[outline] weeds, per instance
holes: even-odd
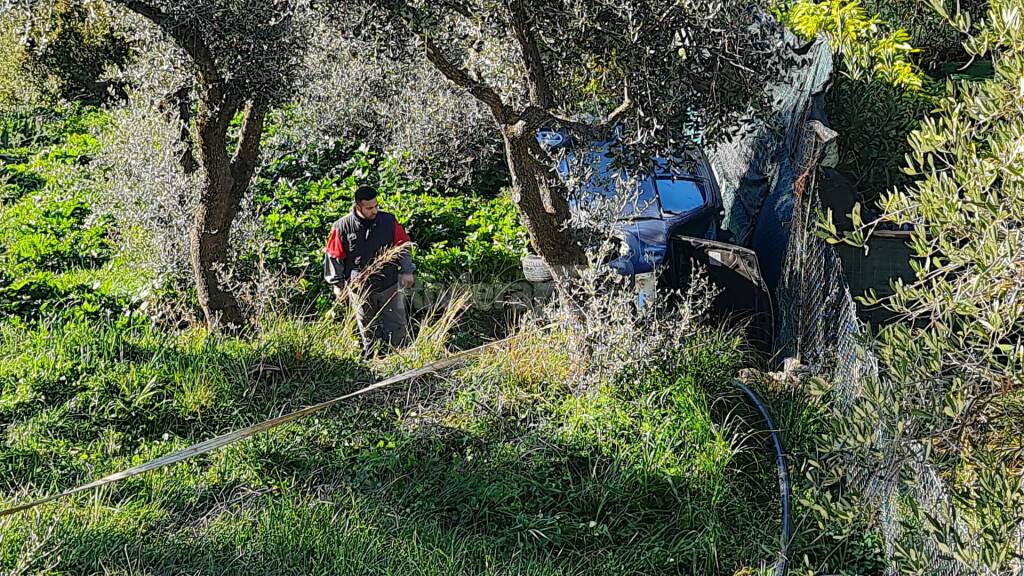
[[[429,379],[406,389],[372,395],[325,415],[292,424],[174,468],[130,479],[108,490],[45,506],[41,516],[19,516],[3,529],[7,541],[56,523],[52,539],[62,569],[77,573],[202,572],[251,573],[253,565],[267,571],[323,572],[361,565],[363,573],[396,574],[415,564],[425,573],[505,574],[726,572],[763,556],[734,537],[739,530],[770,541],[771,523],[750,486],[732,481],[734,452],[729,433],[714,422],[707,397],[742,361],[737,338],[717,330],[692,328],[682,336],[676,371],[663,373],[651,366],[628,386],[613,372],[583,388],[575,382],[564,331],[542,332],[528,324],[507,344],[445,379]],[[9,423],[2,451],[4,475],[36,494],[69,486],[181,448],[196,440],[351,389],[355,382],[423,363],[443,352],[465,299],[453,296],[450,305],[421,327],[412,347],[364,364],[351,325],[268,320],[263,331],[240,340],[194,331],[172,336],[151,327],[78,323],[4,328],[2,340],[4,417]],[[374,534],[374,556],[364,555],[367,534]]]

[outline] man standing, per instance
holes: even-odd
[[[402,345],[407,335],[407,317],[403,295],[398,288],[409,289],[416,283],[409,245],[410,239],[393,214],[379,210],[376,189],[361,185],[355,192],[353,211],[333,224],[325,247],[324,278],[331,285],[336,296],[341,297],[348,287],[350,301],[355,309],[360,334],[365,350],[369,350],[376,340],[394,346]],[[388,261],[376,262],[385,252],[391,255]],[[393,252],[396,246],[406,246],[398,252]]]

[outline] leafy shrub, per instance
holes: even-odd
[[[90,199],[96,212],[113,218],[118,235],[118,247],[132,265],[142,271],[172,315],[189,310],[196,304],[190,256],[190,237],[200,188],[197,175],[187,175],[181,165],[182,144],[178,127],[164,116],[153,114],[147,103],[133,99],[129,104],[109,113],[106,124],[97,132],[99,142],[90,168],[95,192]],[[241,229],[245,222],[240,217],[235,224]],[[233,231],[232,238],[245,234]]]
[[[882,21],[894,23],[905,29],[910,37],[910,42],[919,52],[913,58],[932,75],[944,62],[961,62],[971,59],[962,46],[966,35],[948,24],[946,20],[936,11],[926,6],[919,0],[864,0],[864,6],[866,10],[878,16]],[[960,0],[957,4],[964,13],[969,13],[975,21],[983,16],[987,2],[983,0]]]
[[[486,283],[518,280],[520,273],[520,254],[504,250],[498,246],[482,242],[470,242],[463,246],[453,247],[437,247],[429,251],[415,251],[414,255],[423,276],[427,282],[442,286],[464,283]]]
[[[508,183],[500,139],[492,127],[492,121],[486,107],[446,80],[429,62],[400,50],[382,58],[373,42],[358,36],[342,35],[327,27],[314,32],[310,39],[311,49],[305,57],[303,79],[282,131],[292,139],[309,145],[338,140],[357,141],[402,157],[401,168],[412,177],[435,184],[468,187],[489,195]]]
[[[27,73],[26,66],[27,55],[21,40],[23,28],[18,21],[5,12],[0,13],[0,115],[9,110],[31,108],[39,104],[43,99],[33,78]],[[0,137],[0,147],[4,147],[2,143],[2,137]]]
[[[819,2],[812,0],[799,0],[781,8],[783,22],[806,40],[810,40],[823,33],[830,41],[833,51],[842,56],[842,61],[844,72],[856,80],[866,76],[876,77],[897,87],[917,89],[923,85],[924,75],[912,60],[912,56],[917,50],[910,45],[911,35],[896,22],[885,23],[879,16],[867,12],[858,0],[830,0]]]
[[[15,201],[41,188],[45,183],[45,179],[37,173],[26,163],[6,163],[0,164],[0,205]],[[20,160],[21,158],[5,152],[0,152],[0,158],[6,157]]]
[[[58,318],[83,319],[118,318],[134,308],[128,301],[101,291],[96,285],[76,284],[68,285],[51,272],[37,272],[14,279],[0,269],[0,317],[9,315],[27,321]]]
[[[1020,248],[1024,194],[1021,141],[1024,130],[1024,108],[1019,104],[1024,77],[1024,39],[1020,24],[1024,0],[993,1],[984,21],[973,26],[964,48],[975,58],[991,57],[995,73],[989,81],[949,81],[933,112],[910,137],[905,171],[916,180],[880,198],[881,218],[840,237],[829,221],[821,222],[825,237],[863,247],[873,229],[882,224],[910,225],[913,282],[893,281],[893,296],[880,301],[870,293],[861,300],[868,305],[881,304],[902,320],[882,328],[873,344],[879,363],[879,378],[864,382],[857,401],[829,406],[834,414],[818,471],[825,487],[867,471],[899,481],[899,505],[889,526],[890,566],[903,574],[932,574],[940,571],[979,574],[1012,574],[1019,569],[1024,498],[1020,472],[1024,464],[1020,385],[1024,363],[1024,309],[1021,302],[1023,254]],[[959,27],[968,21],[960,14],[949,14]],[[822,396],[830,388],[819,382]]]
[[[114,30],[114,17],[104,4],[85,6],[66,0],[51,0],[36,8],[37,14],[31,18],[23,62],[27,75],[36,85],[38,91],[53,100],[97,105],[107,103],[113,99],[125,99],[123,82],[103,78],[107,69],[123,67],[131,57],[131,48],[125,38]]]
[[[2,207],[3,220],[0,224],[0,238],[3,242],[0,252],[8,265],[28,265],[50,269],[75,266],[96,267],[110,258],[112,246],[107,239],[110,220],[106,218],[91,218],[92,212],[83,191],[64,190],[67,180],[69,166],[87,163],[97,143],[93,136],[80,132],[88,128],[77,122],[59,122],[60,129],[67,130],[60,144],[46,147],[41,151],[31,148],[16,150],[19,162],[0,165],[0,176],[5,182],[5,198],[16,202]]]
[[[17,112],[0,112],[0,206],[41,190],[48,182],[45,172],[55,164],[67,163],[80,164],[86,163],[95,149],[96,139],[88,132],[105,121],[105,115],[93,109],[76,106],[53,109],[35,109]],[[51,147],[51,152],[41,153],[41,148]]]
[[[855,183],[861,196],[871,200],[895,186],[907,184],[911,178],[902,172],[905,155],[910,149],[907,139],[933,105],[932,98],[919,92],[909,91],[870,79],[856,80],[843,77],[837,79],[827,99],[829,120],[839,134],[839,160],[837,169]]]
[[[430,194],[409,194],[397,193],[384,198],[403,222],[408,222],[407,230],[417,246],[414,256],[421,273],[428,282],[444,285],[466,282],[491,282],[512,281],[520,278],[519,258],[523,255],[528,241],[525,229],[520,222],[516,208],[508,197],[503,196],[490,200],[472,196],[462,196],[441,198]]]
[[[304,298],[326,293],[326,287],[319,278],[325,238],[332,223],[352,210],[353,191],[363,183],[375,186],[381,194],[379,200],[384,210],[394,213],[406,229],[415,244],[413,256],[422,279],[427,282],[444,285],[460,282],[490,282],[518,279],[519,258],[526,246],[526,233],[510,200],[503,197],[488,199],[470,195],[443,197],[429,191],[419,182],[407,179],[394,158],[384,157],[364,147],[356,150],[346,159],[344,149],[336,148],[318,154],[311,169],[303,169],[300,159],[308,156],[296,153],[279,157],[264,170],[256,184],[255,209],[270,240],[260,248],[266,266],[284,268],[290,275],[306,277]],[[257,252],[243,254],[243,261],[252,264],[257,260]]]
[[[31,321],[47,318],[93,318],[119,316],[133,306],[122,297],[107,293],[98,282],[73,275],[80,271],[98,270],[114,258],[115,248],[112,238],[112,219],[92,213],[79,165],[88,163],[97,141],[88,131],[104,122],[104,115],[93,110],[74,106],[38,116],[6,115],[0,125],[6,142],[20,147],[2,152],[18,161],[0,165],[0,177],[7,183],[0,187],[6,201],[0,204],[0,314]]]
[[[43,147],[64,144],[70,136],[88,136],[90,131],[107,123],[107,113],[100,109],[75,103],[71,103],[48,107],[40,107],[18,110],[0,110],[0,148],[7,153],[14,152],[19,155],[28,155]]]
[[[113,254],[113,245],[109,238],[110,218],[100,218],[98,222],[90,224],[85,223],[90,211],[87,203],[78,197],[67,200],[37,204],[30,202],[21,202],[4,212],[5,221],[0,228],[0,236],[4,241],[5,254],[4,259],[10,269],[62,271],[72,268],[96,268],[108,261]]]

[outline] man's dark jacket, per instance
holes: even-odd
[[[380,254],[393,246],[408,244],[411,240],[392,213],[379,211],[373,220],[362,219],[354,210],[333,224],[327,242],[323,267],[325,281],[333,285],[344,285],[355,278],[364,270],[369,267]],[[415,271],[408,247],[402,250],[399,258],[384,265],[382,270],[369,278],[368,285],[371,291],[378,292],[394,286],[400,273],[411,274]]]

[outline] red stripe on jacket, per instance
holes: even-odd
[[[345,251],[340,236],[335,228],[332,227],[327,242],[325,249],[326,253],[332,258],[340,260],[345,259]]]
[[[410,238],[403,228],[396,219],[394,226],[393,243],[396,247],[410,242],[411,240]]]

